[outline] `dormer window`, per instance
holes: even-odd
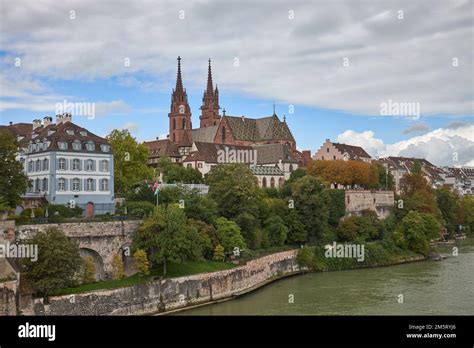
[[[80,131],[80,135],[85,137],[86,135],[87,137],[87,131]]]
[[[66,133],[69,135],[74,135],[74,130],[72,130],[68,129],[67,131],[66,129]]]
[[[59,149],[62,150],[67,150],[67,146],[68,147],[66,142],[59,142],[58,145]]]
[[[73,144],[73,149],[76,150],[81,150],[81,142],[77,141],[76,140]]]
[[[95,144],[92,142],[88,142],[86,145],[86,149],[89,151],[94,151],[95,149]]]
[[[104,152],[109,152],[110,150],[110,146],[106,144],[101,144],[101,151]]]
[[[47,135],[49,136],[55,133],[55,131],[53,130],[48,130]]]

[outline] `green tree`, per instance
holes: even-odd
[[[23,166],[16,158],[18,151],[18,146],[15,138],[9,130],[5,129],[0,129],[0,136],[0,197],[4,202],[4,204],[12,208],[21,202],[20,196],[26,192],[28,185],[28,180],[23,171]]]
[[[140,144],[132,136],[128,130],[120,130],[114,129],[106,138],[112,148],[114,155],[114,172],[115,192],[120,195],[124,195],[130,190],[133,185],[146,179],[152,179],[154,170],[147,165],[148,153],[148,147],[144,144]]]
[[[90,283],[95,281],[96,267],[94,260],[92,256],[86,256],[83,260],[83,271],[82,276],[81,278],[83,283]]]
[[[402,248],[426,255],[428,254],[430,248],[426,234],[426,227],[422,215],[415,211],[410,211],[397,226],[392,236],[395,243]]]
[[[213,260],[218,261],[223,261],[225,256],[224,252],[224,248],[222,245],[218,244],[214,249]]]
[[[235,218],[240,214],[245,212],[252,213],[256,211],[260,193],[257,183],[257,180],[248,167],[239,163],[226,164],[214,166],[206,176],[205,180],[209,187],[209,197],[213,199],[217,202],[219,214],[227,218]]]
[[[247,246],[252,249],[256,249],[260,246],[260,242],[258,238],[258,230],[260,226],[260,223],[258,218],[252,214],[248,213],[249,212],[245,212],[238,215],[234,220],[240,228],[242,236],[243,236]]]
[[[185,208],[186,217],[190,218],[203,221],[209,224],[212,224],[217,216],[218,207],[216,202],[211,198],[207,196],[201,196],[197,191],[193,191],[188,193],[184,196]]]
[[[423,220],[424,233],[428,241],[435,240],[437,240],[441,238],[441,229],[442,227],[439,221],[431,214],[420,214]]]
[[[244,239],[241,234],[239,226],[233,221],[231,221],[223,217],[220,217],[215,220],[216,229],[220,244],[223,246],[225,251],[228,252],[232,251],[236,247],[243,250],[246,246]]]
[[[214,250],[214,248],[218,243],[218,239],[216,231],[213,225],[208,224],[203,221],[191,219],[188,219],[188,223],[190,227],[195,229],[199,235],[198,241],[199,247],[198,249],[202,250],[202,255],[207,259],[212,259]]]
[[[388,171],[385,166],[379,163],[377,164],[376,164],[378,171],[378,183],[379,181],[378,189],[383,190],[394,190],[395,186],[395,184],[393,176],[389,169]]]
[[[271,246],[281,246],[285,243],[288,233],[288,229],[285,225],[283,221],[279,216],[274,215],[268,219],[264,222],[266,233],[267,231],[269,241]]]
[[[289,243],[299,243],[297,244],[305,243],[308,239],[308,235],[304,224],[295,209],[289,209],[289,212],[284,216],[284,220],[285,224],[288,228],[287,241]]]
[[[181,165],[173,163],[168,157],[161,157],[158,162],[157,167],[159,172],[163,174],[163,178],[164,182],[169,183],[202,183],[203,181],[202,174],[197,169],[184,167]]]
[[[123,279],[125,276],[125,272],[124,267],[121,256],[119,254],[115,254],[113,255],[112,264],[112,278],[115,279]]]
[[[328,229],[329,211],[329,196],[328,191],[320,180],[310,175],[306,175],[294,183],[292,187],[293,196],[296,210],[300,216],[301,220],[305,225],[308,236],[310,241],[321,240]]]
[[[345,214],[345,190],[333,189],[329,191],[329,218],[328,220],[329,224],[335,227],[338,226],[340,220]]]
[[[305,246],[299,250],[298,253],[296,260],[297,260],[299,266],[302,267],[306,267],[310,270],[314,268],[314,255],[313,251],[310,247],[306,246]]]
[[[460,207],[460,199],[458,195],[451,191],[448,187],[444,186],[436,190],[435,193],[437,205],[439,209],[446,224],[446,226],[450,234],[454,234],[456,226],[458,223],[459,225],[458,214]]]
[[[81,269],[82,263],[77,244],[69,240],[63,232],[56,228],[51,227],[44,232],[37,233],[34,237],[24,242],[28,245],[36,245],[38,249],[38,259],[34,261],[30,259],[22,259],[22,265],[24,272],[24,277],[36,293],[47,296],[58,290],[75,285],[75,277]]]
[[[139,249],[134,252],[133,257],[134,265],[136,269],[140,275],[147,275],[150,273],[149,268],[149,263],[146,252],[141,249]]]

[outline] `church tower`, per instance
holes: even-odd
[[[218,125],[220,120],[219,109],[219,94],[217,86],[213,91],[212,75],[211,68],[211,60],[209,59],[207,84],[207,88],[204,93],[203,98],[203,103],[201,107],[200,128],[211,126]]]
[[[181,64],[180,66],[181,57],[178,56],[178,66],[176,86],[172,93],[170,113],[169,114],[169,136],[171,141],[179,145],[190,145],[191,139],[192,124],[191,121],[191,111],[188,103],[186,90],[183,87],[181,72]]]

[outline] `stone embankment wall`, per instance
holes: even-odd
[[[376,212],[379,218],[386,218],[394,206],[394,191],[380,191],[358,190],[345,190],[345,210],[347,216],[358,215],[364,210],[368,209]]]
[[[0,282],[0,316],[16,316],[16,302],[17,282],[16,280],[10,281]]]
[[[266,256],[249,262],[242,266],[227,270],[176,278],[154,280],[148,283],[123,288],[71,295],[53,297],[49,298],[49,304],[45,304],[42,299],[36,299],[30,314],[37,315],[136,315],[163,312],[232,297],[240,294],[262,285],[276,277],[301,271],[296,261],[297,250],[291,250]]]

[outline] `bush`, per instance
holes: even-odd
[[[53,205],[51,204],[47,207],[48,211],[48,215],[50,218],[54,216],[61,216],[59,217],[67,218],[82,217],[83,209],[82,209],[78,207],[71,208],[65,205]]]
[[[314,268],[314,255],[313,251],[310,247],[306,246],[303,247],[303,248],[299,250],[297,257],[297,261],[299,266],[302,267],[306,267],[310,270]]]
[[[148,216],[152,213],[155,208],[155,205],[149,202],[145,201],[140,201],[142,202],[126,202],[121,208],[121,212],[126,206],[127,210],[127,214],[131,217],[138,218],[144,218]]]

